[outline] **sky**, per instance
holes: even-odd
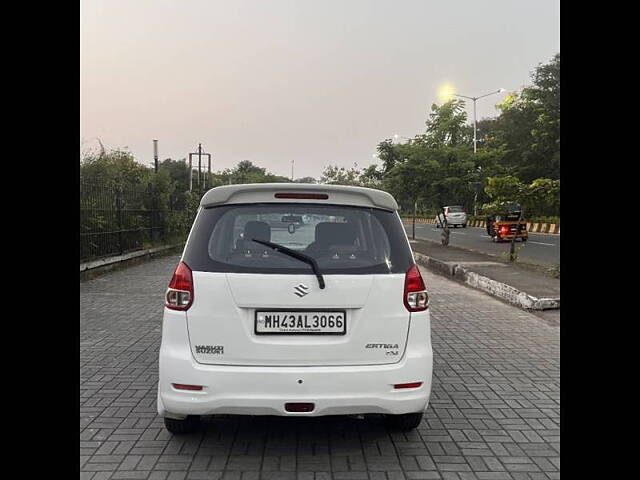
[[[319,178],[326,165],[365,167],[376,162],[376,144],[397,134],[399,139],[423,133],[432,103],[442,103],[437,92],[446,83],[462,95],[477,96],[502,88],[511,93],[530,83],[531,71],[560,51],[559,0],[222,0],[82,0],[80,34],[80,95],[81,151],[97,147],[99,138],[106,148],[129,149],[139,162],[149,165],[153,163],[153,139],[158,139],[159,158],[181,159],[196,151],[199,142],[212,156],[214,171],[235,166],[240,160],[248,160],[276,174],[290,177],[293,160],[295,177],[311,176]],[[496,106],[506,93],[477,100],[478,118],[497,116]],[[466,109],[472,119],[472,104]]]

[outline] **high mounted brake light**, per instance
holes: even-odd
[[[403,298],[405,306],[409,312],[415,312],[427,310],[429,300],[425,285],[417,265],[413,264],[408,270],[405,275],[404,298]]]
[[[191,305],[193,301],[193,284],[192,271],[185,263],[181,262],[177,267],[170,281],[166,294],[165,306],[170,309],[175,310],[186,311]]]
[[[316,193],[275,193],[275,198],[284,199],[307,199],[324,200],[328,199],[328,194]]]

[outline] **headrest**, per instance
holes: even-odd
[[[356,231],[352,224],[348,223],[343,223],[323,222],[317,224],[315,230],[315,240],[317,244],[325,246],[332,245],[353,245],[356,237]]]
[[[250,241],[254,239],[266,241],[271,241],[271,231],[270,227],[266,222],[256,221],[248,221],[244,227],[243,239],[246,241]]]

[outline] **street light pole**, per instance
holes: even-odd
[[[452,95],[472,100],[473,102],[473,148],[474,156],[477,152],[477,100],[484,97],[495,94],[504,92],[506,90],[502,88],[497,90],[477,97],[472,97],[453,93],[455,94]],[[474,197],[474,216],[478,215],[477,214],[477,197],[478,193],[477,188]]]
[[[501,88],[497,90],[477,97],[472,97],[454,93],[453,95],[459,97],[469,99],[473,101],[473,115],[474,119],[473,123],[474,131],[473,141],[474,153],[475,155],[477,152],[477,128],[476,107],[476,103],[478,99],[491,95],[504,92],[506,89]]]
[[[473,106],[474,126],[474,133],[473,140],[474,154],[478,153],[477,152],[477,124],[476,109],[476,105],[477,99],[473,99]]]

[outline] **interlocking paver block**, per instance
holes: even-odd
[[[432,339],[434,354],[432,401],[419,429],[407,433],[388,431],[380,418],[358,419],[335,417],[308,419],[289,419],[273,417],[206,417],[203,432],[177,438],[166,431],[156,412],[157,359],[160,342],[164,291],[179,257],[171,255],[81,283],[80,358],[80,459],[81,479],[211,480],[398,480],[407,479],[506,480],[559,478],[560,460],[559,383],[559,329],[530,314],[422,269],[431,297]]]

